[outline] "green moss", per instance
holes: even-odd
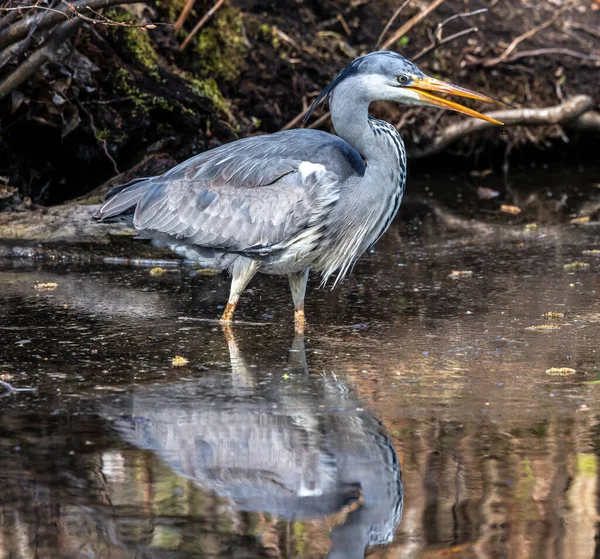
[[[200,78],[209,78],[217,81],[233,81],[238,78],[244,65],[247,52],[247,45],[243,35],[241,14],[239,10],[232,8],[223,8],[213,20],[198,36],[194,52],[198,56],[195,64],[196,72]]]
[[[229,117],[231,117],[230,109],[230,105],[227,99],[225,99],[216,82],[213,78],[200,79],[195,77],[186,76],[186,78],[190,84],[192,91],[197,95],[209,99],[215,108]]]
[[[113,33],[118,37],[122,37],[122,42],[130,56],[138,62],[153,76],[157,78],[159,77],[157,64],[158,60],[158,54],[147,32],[139,28],[125,27],[118,27],[113,29]],[[122,23],[132,23],[132,15],[123,9],[113,9],[107,11],[106,16],[110,20]]]
[[[258,30],[258,37],[262,40],[270,44],[274,49],[278,49],[281,45],[281,41],[277,32],[277,27],[266,24],[262,24]]]
[[[115,88],[123,94],[129,97],[135,108],[133,115],[139,114],[146,114],[152,109],[161,109],[172,112],[175,108],[165,99],[158,96],[153,96],[148,93],[142,91],[131,82],[128,72],[122,68],[118,68],[115,74]]]

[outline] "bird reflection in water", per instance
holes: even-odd
[[[303,337],[294,338],[285,375],[279,370],[249,366],[230,330],[226,328],[231,364],[231,375],[209,374],[200,379],[163,385],[140,386],[105,410],[123,439],[135,447],[153,451],[174,472],[231,501],[237,510],[263,512],[288,521],[315,519],[346,511],[345,519],[331,531],[330,559],[360,559],[368,546],[390,543],[402,515],[403,491],[400,467],[396,451],[380,422],[362,407],[353,392],[340,380],[330,376],[311,374],[308,369]]]

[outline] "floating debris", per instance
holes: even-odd
[[[200,275],[211,276],[216,275],[220,272],[218,270],[209,268],[203,268],[195,270],[196,275]]]
[[[561,328],[560,327],[556,325],[545,324],[543,325],[539,325],[527,327],[526,330],[533,331],[543,331],[558,330]]]
[[[55,290],[58,286],[58,283],[52,282],[51,282],[41,283],[41,282],[34,285],[34,289],[38,290],[39,291],[51,291]]]
[[[513,205],[501,205],[500,210],[504,213],[506,213],[512,215],[516,215],[520,214],[522,210],[518,207]]]
[[[578,270],[587,269],[591,266],[590,265],[589,263],[576,261],[576,262],[569,263],[564,265],[564,270],[567,271],[571,271]]]
[[[553,368],[548,369],[544,372],[549,375],[556,376],[565,376],[574,374],[578,371],[574,370],[576,369],[564,367],[557,368],[553,367]]]
[[[453,279],[457,279],[463,277],[471,277],[474,273],[470,270],[460,271],[458,270],[454,270],[447,276]]]
[[[165,272],[164,268],[160,267],[152,267],[154,268],[150,269],[149,274],[154,277],[160,276],[164,274]]]
[[[587,255],[600,256],[600,249],[591,249],[589,250],[583,250],[582,253],[583,255]]]
[[[484,200],[488,200],[493,199],[498,197],[500,193],[497,191],[493,190],[489,188],[482,187],[478,187],[477,190],[477,194],[479,198],[480,199]]]
[[[550,311],[548,312],[547,312],[542,315],[543,317],[552,319],[563,318],[565,317],[565,314],[560,312]]]
[[[537,223],[533,222],[525,225],[525,231],[528,232],[532,231],[536,229],[537,229]]]
[[[574,218],[570,220],[570,223],[575,224],[584,224],[590,222],[590,216],[584,216],[580,217]]]
[[[176,355],[172,360],[172,365],[175,367],[179,367],[187,365],[189,362],[185,357],[178,355]]]

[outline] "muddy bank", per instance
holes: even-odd
[[[195,153],[241,136],[273,132],[293,122],[331,77],[353,57],[386,44],[413,60],[425,71],[490,94],[510,104],[511,108],[558,106],[578,95],[588,95],[592,107],[598,104],[597,77],[600,58],[600,12],[596,3],[580,1],[570,5],[554,2],[536,6],[514,1],[494,3],[449,0],[434,3],[412,0],[384,32],[399,3],[383,0],[339,0],[335,2],[234,0],[224,2],[196,35],[193,28],[214,3],[197,0],[178,33],[171,24],[180,16],[185,4],[182,0],[107,8],[102,15],[111,25],[83,23],[54,56],[0,100],[1,133],[0,138],[0,209],[52,204],[84,195],[115,176],[134,168],[141,173],[156,174]],[[544,158],[539,148],[551,147],[581,161],[594,156],[597,137],[591,117],[586,131],[563,124],[490,130],[464,137],[446,149],[465,156],[459,164],[483,168],[501,166],[506,149],[514,154],[522,146],[537,146],[526,159]],[[452,123],[460,122],[461,116],[413,108],[408,110],[380,104],[373,111],[397,125],[413,152],[432,146]],[[17,72],[53,29],[42,22],[31,40],[11,42],[15,27],[25,16],[9,10],[0,18],[0,43],[4,48],[0,63],[0,85]],[[442,165],[456,165],[456,158],[444,158]],[[3,6],[13,8],[19,4],[9,0]],[[189,43],[182,52],[179,46],[189,38]],[[412,19],[426,12],[419,23]]]

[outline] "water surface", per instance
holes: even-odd
[[[0,264],[0,377],[14,389],[35,388],[35,392],[5,390],[0,399],[0,558],[267,557],[300,558],[509,557],[597,557],[600,426],[599,418],[600,254],[600,232],[592,227],[566,228],[514,228],[497,235],[410,239],[393,229],[337,290],[316,291],[317,280],[308,288],[307,313],[310,327],[305,339],[294,338],[291,300],[284,279],[257,276],[241,301],[235,326],[226,332],[214,320],[228,295],[228,278],[198,274],[188,267],[175,267],[156,277],[143,267],[12,260]],[[590,264],[574,271],[564,266],[575,261]],[[568,374],[548,374],[552,368],[569,368]],[[184,366],[173,366],[176,355],[188,360]]]

